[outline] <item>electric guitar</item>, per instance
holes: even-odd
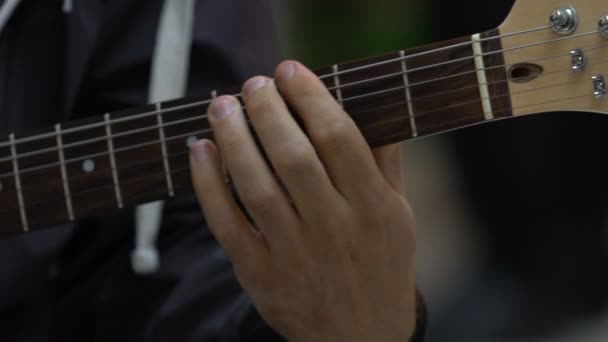
[[[608,114],[608,2],[595,0],[518,0],[501,26],[497,29],[470,36],[357,61],[339,64],[316,71],[324,83],[357,124],[370,145],[374,147],[422,137],[468,126],[551,111],[580,111]],[[233,91],[217,90],[208,95],[160,103],[63,124],[36,133],[17,136],[13,134],[0,141],[0,236],[11,236],[54,224],[63,223],[94,215],[109,208],[121,208],[173,196],[191,190],[187,145],[201,138],[213,138],[205,113],[213,97]]]

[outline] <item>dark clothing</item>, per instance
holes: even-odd
[[[0,241],[0,341],[269,341],[282,340],[261,319],[236,281],[228,261],[206,228],[194,195],[188,195],[168,201],[165,206],[159,244],[161,263],[158,273],[142,277],[133,274],[130,267],[130,253],[134,245],[133,236],[134,216],[132,210],[118,211],[111,215]],[[162,0],[75,0],[72,13],[61,13],[61,0],[23,0],[0,36],[0,134],[4,135],[82,117],[146,103],[151,61]],[[208,94],[210,90],[227,85],[234,85],[257,73],[268,74],[276,63],[270,11],[266,1],[198,0],[196,9],[188,92],[192,94]]]

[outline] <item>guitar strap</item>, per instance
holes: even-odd
[[[15,10],[18,6],[20,4],[21,0],[0,0],[0,35],[8,22]]]
[[[151,70],[149,94],[148,99],[150,104],[185,96],[188,78],[189,60],[194,20],[194,12],[195,0],[165,0],[159,22]],[[135,213],[136,222],[135,229],[135,247],[131,256],[131,264],[134,272],[141,275],[155,272],[159,265],[159,256],[155,244],[161,226],[163,206],[162,200],[138,206]]]

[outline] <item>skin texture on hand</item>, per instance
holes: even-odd
[[[413,333],[415,322],[414,252],[415,238],[413,214],[404,195],[399,146],[389,146],[372,151],[351,119],[343,110],[316,76],[299,62],[286,61],[277,67],[275,79],[255,76],[243,85],[243,98],[253,127],[275,172],[267,165],[250,132],[239,102],[234,97],[224,96],[215,99],[209,109],[209,117],[217,145],[207,139],[192,145],[190,155],[193,183],[203,211],[213,233],[232,262],[239,281],[264,319],[277,331],[291,341],[402,341],[408,341]],[[239,197],[254,223],[249,222],[226,186],[222,162],[228,171]],[[301,129],[288,111],[288,105],[303,122],[308,136]]]

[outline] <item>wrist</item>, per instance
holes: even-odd
[[[382,335],[369,336],[362,334],[356,334],[356,336],[349,336],[331,337],[323,336],[295,338],[289,339],[290,342],[323,342],[327,341],[338,342],[368,342],[372,341],[377,342],[383,341],[390,342],[424,342],[427,328],[427,311],[425,302],[420,292],[416,289],[415,294],[415,308],[404,323],[402,327],[408,327],[404,329],[407,332],[399,334],[399,336],[388,336],[385,331]]]

